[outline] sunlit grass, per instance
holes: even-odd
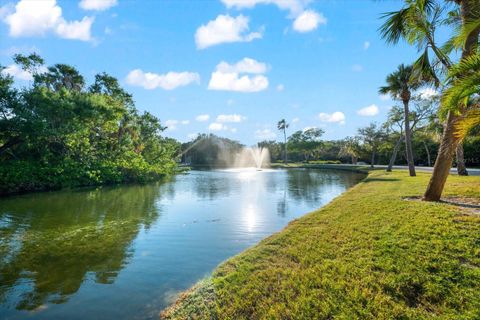
[[[273,235],[254,247],[220,265],[214,272],[212,277],[203,281],[181,297],[177,303],[162,315],[169,319],[355,319],[361,318],[378,319],[418,319],[439,317],[445,319],[480,319],[480,217],[448,204],[404,200],[423,194],[430,174],[421,173],[416,177],[408,177],[406,172],[387,173],[376,170],[364,181],[325,207],[293,222],[281,232]],[[480,177],[468,177],[450,176],[444,195],[480,198]]]

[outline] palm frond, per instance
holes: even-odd
[[[434,84],[436,88],[441,83],[436,74],[434,67],[431,65],[428,52],[428,46],[422,55],[414,62],[413,67],[413,72],[412,76],[418,83],[418,80],[425,82]]]
[[[472,129],[475,127],[480,125],[480,106],[477,105],[475,108],[468,110],[464,116],[455,124],[455,134],[459,139],[463,140],[467,135],[470,131]]]
[[[381,18],[386,20],[385,22],[379,29],[381,36],[384,39],[389,43],[394,44],[398,43],[400,39],[406,35],[406,25],[407,17],[409,13],[409,8],[404,8],[398,11],[390,12],[383,14]]]

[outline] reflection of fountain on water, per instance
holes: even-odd
[[[252,147],[248,147],[242,149],[237,155],[233,164],[233,167],[240,168],[254,168],[257,170],[262,170],[262,168],[268,168],[270,165],[270,154],[267,148]]]

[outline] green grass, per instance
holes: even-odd
[[[202,281],[181,296],[173,306],[163,312],[162,317],[169,319],[432,319],[480,319],[480,217],[449,204],[406,200],[403,198],[422,195],[430,174],[419,173],[417,177],[408,177],[406,172],[387,173],[373,170],[365,180],[323,208],[292,222],[282,231],[262,241],[257,245],[228,260],[217,268],[211,277]],[[450,176],[444,195],[480,199],[480,177],[466,177]]]

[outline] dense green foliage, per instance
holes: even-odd
[[[259,244],[219,266],[212,277],[201,282],[162,315],[168,319],[416,319],[478,319],[480,315],[480,260],[478,252],[480,221],[470,209],[442,203],[434,203],[405,199],[422,193],[430,175],[421,173],[415,178],[408,177],[407,172],[387,173],[377,171],[370,174],[368,178],[323,208],[293,222],[282,231],[264,240]],[[480,177],[451,176],[444,191],[446,196],[474,197],[479,202]]]
[[[132,97],[121,88],[116,79],[104,73],[96,74],[94,83],[90,86],[86,87],[84,78],[76,69],[68,65],[58,64],[48,68],[45,72],[40,72],[38,68],[44,61],[34,54],[29,56],[16,56],[15,60],[23,69],[32,73],[34,79],[31,86],[19,89],[15,87],[12,78],[2,73],[0,79],[0,194],[67,187],[129,182],[141,182],[150,181],[172,172],[175,167],[174,155],[178,148],[178,143],[174,140],[162,137],[161,133],[164,129],[156,117],[147,112],[140,114],[135,107]]]

